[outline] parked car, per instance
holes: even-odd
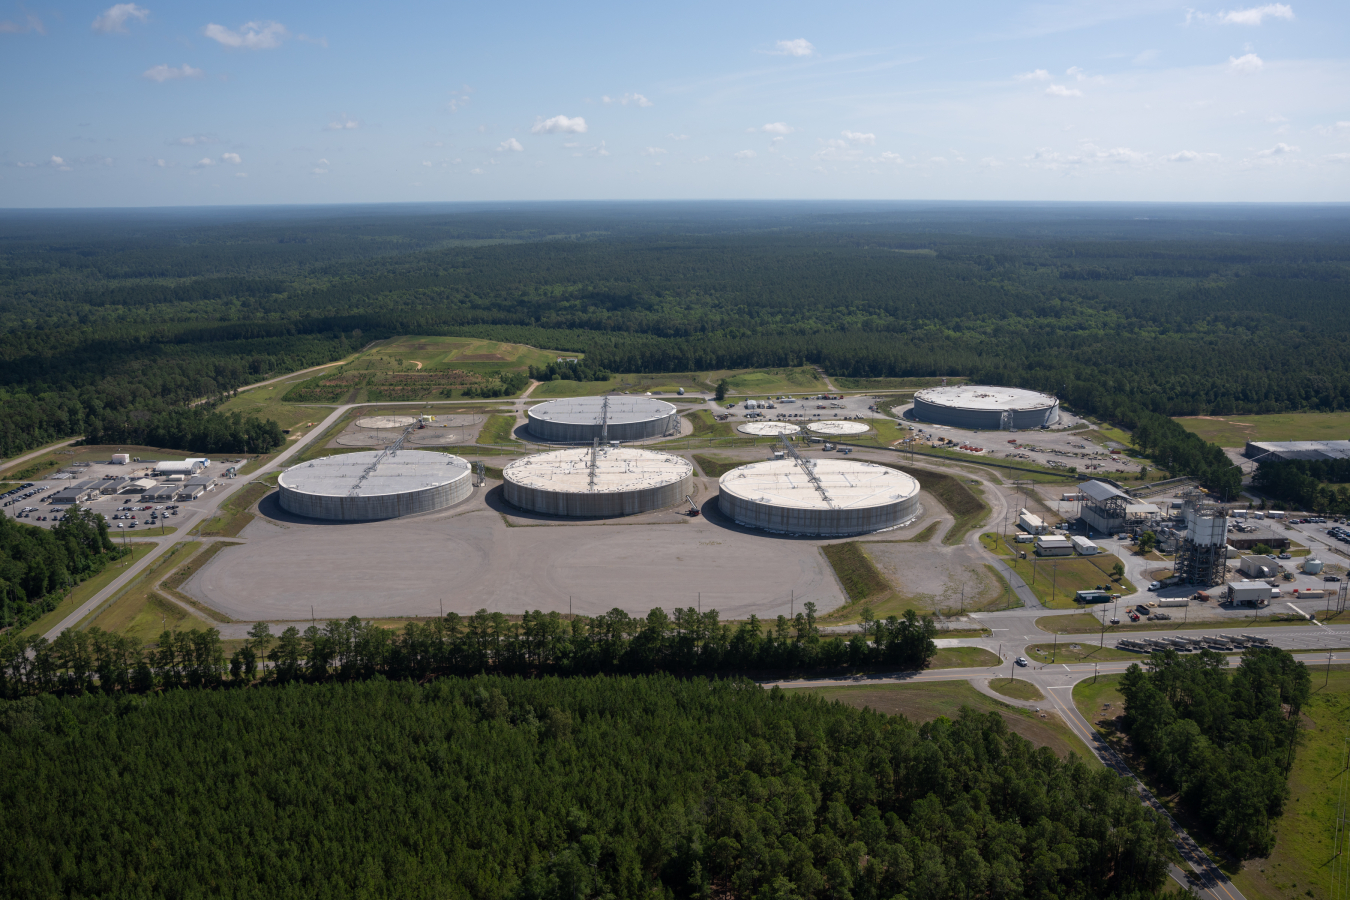
[[[1016,658],[1015,662],[1018,666],[1022,667],[1026,667],[1028,664],[1028,660],[1025,658],[1020,656]]]
[[[1149,584],[1147,589],[1150,591],[1157,591],[1161,586],[1159,582],[1154,581]]]

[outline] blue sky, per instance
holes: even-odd
[[[1350,2],[1187,5],[1169,2],[738,3],[622,4],[298,3],[50,3],[0,1],[0,207],[117,206],[485,200],[780,198],[1045,200],[1350,201]]]

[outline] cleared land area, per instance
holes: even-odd
[[[999,657],[991,651],[975,647],[953,647],[949,648],[940,648],[930,662],[929,669],[991,667],[999,665],[1001,661]]]
[[[1207,441],[1226,447],[1243,447],[1248,440],[1270,441],[1343,440],[1350,438],[1350,412],[1328,413],[1285,413],[1224,417],[1184,417],[1174,419],[1184,427]]]
[[[815,542],[772,536],[730,526],[707,515],[693,519],[660,513],[609,523],[577,523],[520,514],[501,503],[499,487],[432,515],[361,524],[315,523],[287,516],[268,498],[261,510],[282,524],[257,519],[241,533],[249,543],[218,555],[181,589],[238,620],[309,620],[311,603],[318,618],[435,615],[441,607],[467,615],[481,608],[511,614],[537,609],[596,615],[617,607],[638,615],[659,608],[702,606],[730,618],[777,615],[812,600],[823,612],[841,605],[845,599]]]
[[[915,467],[883,462],[882,464],[906,473],[918,480],[922,489],[939,501],[955,520],[953,525],[943,539],[943,543],[950,545],[958,544],[964,539],[969,530],[981,524],[989,512],[989,507],[970,487],[955,476]]]
[[[183,542],[175,545],[121,592],[110,603],[105,603],[82,621],[78,626],[85,629],[96,625],[106,631],[121,633],[149,643],[157,640],[164,630],[179,631],[212,627],[215,623],[190,613],[158,592],[155,587],[180,564],[186,561],[200,545],[196,542]]]
[[[219,507],[217,515],[195,527],[191,533],[207,537],[236,537],[255,518],[251,508],[272,490],[274,486],[256,480],[231,496]]]
[[[1006,705],[983,694],[964,682],[937,682],[933,683],[838,687],[832,686],[807,689],[823,698],[859,708],[869,708],[885,714],[902,715],[914,721],[928,721],[943,716],[954,719],[964,705],[980,713],[995,712],[1002,717],[1010,729],[1038,746],[1046,746],[1063,758],[1074,752],[1094,766],[1100,765],[1089,750],[1058,716],[1047,712],[1042,719],[1039,714]]]

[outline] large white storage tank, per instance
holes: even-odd
[[[370,521],[430,512],[454,505],[473,493],[470,465],[459,457],[436,452],[411,450],[361,452],[327,457],[300,464],[284,471],[278,479],[280,506],[291,513],[312,518],[336,521]]]
[[[920,515],[918,482],[911,476],[892,468],[859,460],[782,458],[740,466],[724,474],[719,481],[719,511],[739,524],[772,532],[822,537],[850,535],[879,531],[905,524]]]
[[[997,430],[1037,428],[1055,424],[1059,421],[1059,404],[1055,397],[1033,391],[1015,388],[974,385],[957,385],[924,389],[915,393],[912,416],[922,421],[961,428]]]
[[[527,412],[529,434],[542,441],[561,443],[591,443],[597,439],[604,441],[635,441],[659,437],[678,429],[678,413],[672,404],[649,397],[617,396],[560,399],[549,401],[533,406]]]
[[[633,515],[665,508],[681,502],[691,491],[692,463],[682,457],[635,448],[603,446],[562,450],[539,454],[513,461],[503,471],[505,496],[508,502],[521,509],[552,515],[575,517],[611,517]]]

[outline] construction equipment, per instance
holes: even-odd
[[[686,495],[685,499],[689,504],[688,516],[693,517],[697,517],[702,514],[690,495]]]

